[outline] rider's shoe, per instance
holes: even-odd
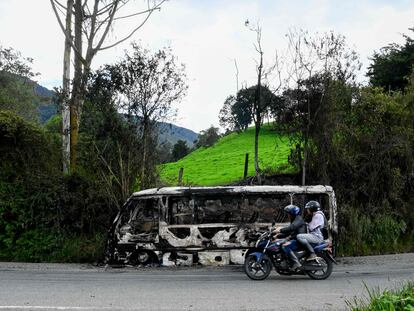
[[[291,268],[293,271],[301,268],[302,266],[297,257],[293,251],[291,251],[287,254],[293,263],[293,264]]]
[[[291,270],[297,270],[302,268],[302,265],[298,262],[296,262],[292,265]]]
[[[307,261],[310,261],[318,259],[317,258],[316,254],[314,253],[312,253],[308,256]]]

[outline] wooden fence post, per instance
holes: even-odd
[[[179,170],[178,181],[178,186],[182,186],[183,172],[184,168],[182,166]]]
[[[249,155],[250,154],[246,153],[245,158],[244,171],[244,175],[243,179],[246,179],[247,178],[248,170],[248,163]]]

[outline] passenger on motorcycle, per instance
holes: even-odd
[[[309,233],[301,234],[297,234],[297,241],[307,249],[310,254],[307,260],[315,260],[317,257],[313,248],[311,244],[318,244],[322,243],[324,239],[322,231],[325,226],[325,222],[326,217],[320,209],[320,204],[316,201],[309,201],[305,206],[305,212],[312,216],[312,220],[308,225]]]
[[[296,235],[307,232],[306,228],[306,224],[300,214],[300,208],[295,205],[288,205],[283,209],[289,215],[290,225],[286,227],[273,231],[277,238],[286,238],[287,242],[282,245],[282,248],[285,253],[291,260],[293,262],[292,269],[295,270],[301,267],[300,263],[294,252],[297,248]]]

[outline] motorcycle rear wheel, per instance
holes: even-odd
[[[320,258],[318,258],[320,264],[327,266],[322,270],[306,271],[306,274],[311,278],[317,280],[322,280],[326,279],[331,275],[333,267],[333,263],[327,255],[323,253],[319,253],[316,255]]]
[[[257,260],[256,256],[252,255],[248,255],[245,260],[244,264],[244,268],[245,272],[250,279],[255,280],[262,280],[266,279],[269,275],[272,269],[272,263],[270,258],[266,255],[264,255],[260,263]]]

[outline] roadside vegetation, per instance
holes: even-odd
[[[9,105],[9,99],[16,91],[15,75],[33,77],[30,62],[12,49],[0,49],[0,260],[77,262],[102,260],[103,256],[107,231],[114,216],[133,191],[157,185],[159,179],[156,166],[160,162],[156,123],[172,113],[171,104],[179,100],[186,90],[184,67],[176,62],[176,58],[168,48],[153,53],[133,44],[131,54],[127,54],[118,63],[102,67],[89,76],[86,99],[83,105],[77,145],[77,169],[68,174],[62,172],[62,118],[57,114],[42,126],[33,116],[27,117],[25,106],[31,107],[38,99],[33,86],[24,84],[25,100],[19,101],[20,105]],[[146,99],[137,103],[135,96],[144,95]],[[58,104],[62,94],[57,90],[56,99]],[[155,92],[159,89],[165,90],[161,97]],[[9,67],[15,70],[13,76],[8,73]],[[160,76],[154,72],[164,72]],[[136,75],[138,66],[140,75]]]
[[[249,153],[248,177],[255,177],[251,182],[259,185],[263,176],[285,173],[299,177],[303,184],[329,184],[335,189],[339,208],[339,255],[363,255],[413,251],[414,239],[414,65],[414,41],[408,35],[403,45],[392,44],[375,53],[367,74],[370,80],[369,85],[362,85],[355,80],[360,68],[358,55],[347,47],[344,37],[333,33],[310,35],[303,30],[287,34],[289,54],[296,58],[284,60],[284,64],[293,64],[294,59],[301,61],[292,66],[291,81],[280,81],[276,88],[268,70],[279,67],[259,68],[264,75],[259,77],[257,85],[247,86],[228,96],[219,115],[221,124],[228,134],[220,138],[214,126],[202,132],[192,153],[183,141],[177,145],[173,156],[178,162],[163,164],[166,151],[158,145],[156,127],[159,121],[167,120],[176,114],[172,106],[180,102],[187,90],[184,66],[179,64],[169,48],[152,52],[135,43],[117,63],[109,64],[89,73],[82,94],[76,145],[76,162],[69,166],[63,158],[69,155],[62,153],[62,118],[57,114],[43,126],[35,115],[40,100],[35,93],[30,58],[25,58],[12,49],[0,48],[0,260],[41,261],[95,261],[102,257],[107,230],[113,217],[132,192],[147,188],[178,184],[178,169],[184,168],[183,185],[223,185],[239,181],[243,178],[245,154]],[[67,99],[61,90],[56,90],[56,102],[59,110]],[[63,163],[70,172],[62,172]],[[263,52],[258,63],[262,63]]]
[[[410,282],[399,289],[394,290],[374,291],[367,289],[368,293],[368,298],[367,302],[362,299],[356,299],[352,302],[347,302],[347,303],[351,311],[381,311],[385,310],[396,311],[409,311],[414,310],[414,283]]]

